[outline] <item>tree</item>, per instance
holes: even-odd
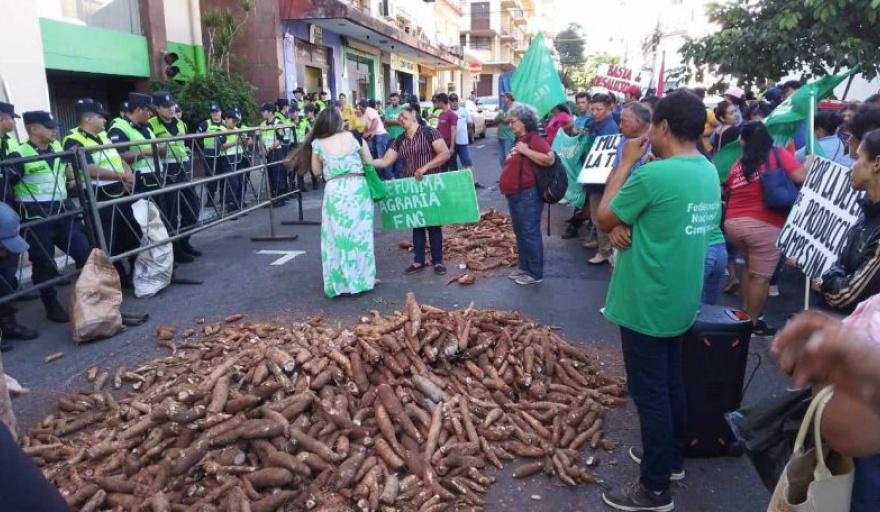
[[[699,69],[704,68],[713,74],[736,78],[744,84],[759,84],[767,80],[775,81],[790,73],[800,73],[805,78],[825,75],[861,64],[863,73],[869,80],[880,72],[880,32],[875,27],[880,18],[880,0],[757,0],[752,2],[714,3],[706,7],[709,20],[721,29],[705,37],[688,40],[681,49],[683,60]]]
[[[576,23],[571,23],[565,29],[558,33],[554,39],[554,44],[560,61],[561,69],[560,76],[564,86],[568,89],[575,89],[583,85],[575,78],[582,69],[584,64],[584,52],[586,44],[586,40],[583,34],[583,27]]]
[[[168,90],[182,107],[184,120],[189,126],[194,127],[209,116],[209,108],[211,104],[216,102],[224,109],[235,107],[240,110],[245,122],[256,122],[258,114],[256,99],[256,88],[243,78],[234,72],[227,74],[224,70],[211,67],[205,75],[198,75],[185,82],[167,81],[154,84],[154,90]]]
[[[240,0],[239,7],[244,12],[240,20],[230,9],[215,10],[204,13],[203,22],[207,35],[208,42],[207,59],[209,68],[224,69],[228,76],[230,72],[231,48],[240,28],[244,25],[254,7],[254,0]]]
[[[620,64],[623,60],[618,56],[613,55],[603,52],[592,53],[585,56],[584,61],[580,69],[574,73],[573,80],[577,87],[573,87],[574,90],[585,90],[591,87],[601,65],[606,64]]]

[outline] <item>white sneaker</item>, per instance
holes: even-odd
[[[629,457],[636,463],[640,465],[642,460],[642,454],[641,450],[634,447],[630,447],[628,451]],[[684,479],[686,475],[685,470],[683,469],[677,472],[673,471],[670,476],[670,481],[680,481]]]
[[[526,274],[515,279],[515,283],[519,285],[530,285],[542,283],[543,279],[536,279],[530,275]]]
[[[508,278],[515,281],[517,279],[528,274],[524,270],[518,269],[508,274]]]
[[[781,294],[780,293],[778,285],[770,285],[769,287],[769,291],[768,295],[772,297],[777,297]]]

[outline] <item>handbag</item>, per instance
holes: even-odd
[[[778,169],[772,169],[770,164],[769,159],[765,162],[766,171],[760,174],[760,181],[762,192],[763,202],[768,209],[786,211],[790,210],[795,203],[797,199],[799,192],[798,188],[790,178],[781,165],[777,148],[773,147],[773,152]]]
[[[854,467],[852,459],[833,452],[829,447],[823,445],[821,437],[821,421],[825,407],[833,396],[833,386],[828,386],[819,391],[811,402],[800,428],[796,439],[792,456],[785,468],[771,498],[767,512],[849,512],[854,478]],[[814,425],[815,446],[808,450],[804,450],[804,442],[811,423]]]
[[[379,177],[378,173],[373,165],[365,164],[363,166],[364,170],[364,174],[372,201],[380,201],[388,197],[388,193],[383,180]]]

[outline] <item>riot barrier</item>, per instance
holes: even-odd
[[[121,271],[141,253],[162,245],[183,242],[195,234],[221,225],[260,209],[268,209],[268,234],[250,237],[254,241],[296,240],[297,234],[276,234],[275,207],[295,196],[301,209],[301,193],[283,165],[290,150],[275,143],[274,130],[289,126],[278,126],[271,129],[248,128],[131,142],[82,145],[67,151],[0,161],[3,177],[3,199],[18,211],[22,219],[20,232],[30,245],[29,251],[19,257],[9,254],[0,259],[0,304],[37,292],[52,293],[53,286],[74,278],[92,247],[101,248]],[[21,177],[25,164],[45,161],[50,167],[60,165],[66,168],[67,180],[58,180],[53,190],[23,187]],[[157,212],[161,223],[140,223],[135,211]],[[160,225],[165,234],[151,231]]]

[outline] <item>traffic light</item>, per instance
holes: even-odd
[[[179,59],[179,55],[175,52],[163,52],[163,59],[165,66],[164,70],[164,74],[166,79],[174,79],[180,72],[180,68],[176,64]]]

